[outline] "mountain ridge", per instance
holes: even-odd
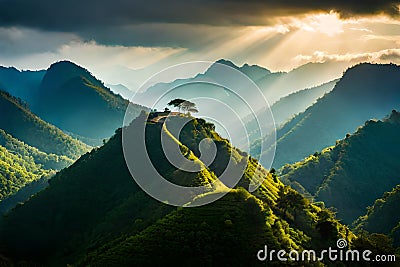
[[[349,224],[364,213],[365,209],[385,192],[390,190],[400,183],[398,174],[400,170],[396,161],[399,156],[397,138],[400,133],[400,113],[394,110],[383,121],[369,120],[353,134],[348,134],[343,140],[337,141],[336,145],[315,153],[304,160],[295,164],[287,164],[281,170],[283,180],[287,183],[320,201],[324,201],[326,205],[338,208],[338,217]]]
[[[355,131],[357,127],[361,125],[366,121],[372,118],[382,119],[386,115],[388,110],[399,109],[400,103],[400,91],[397,86],[400,82],[400,67],[392,64],[384,64],[384,65],[364,63],[356,66],[347,70],[343,77],[337,82],[334,89],[304,111],[296,116],[290,121],[277,130],[277,143],[275,159],[273,166],[279,168],[286,163],[293,163],[300,160],[317,151],[334,144],[336,140],[343,138],[347,133]]]

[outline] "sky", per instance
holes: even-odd
[[[148,77],[166,67],[189,61],[214,61],[222,58],[230,60],[239,65],[246,63],[259,65],[273,71],[288,71],[309,62],[338,62],[340,66],[350,66],[359,62],[400,63],[400,1],[348,0],[323,1],[315,0],[302,1],[296,0],[221,0],[192,0],[188,1],[168,0],[154,0],[138,1],[130,0],[98,1],[10,0],[0,0],[0,65],[16,67],[20,69],[43,69],[60,60],[70,60],[87,68],[100,79],[109,84],[123,84],[133,89]]]

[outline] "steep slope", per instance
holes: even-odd
[[[42,169],[41,166],[35,163],[32,158],[12,153],[2,146],[0,144],[0,202],[6,198],[16,193],[20,189],[26,185],[44,176],[49,176],[54,173],[50,171]]]
[[[335,143],[335,140],[342,138],[348,133],[354,131],[367,120],[374,118],[382,118],[386,115],[388,110],[397,109],[400,104],[400,90],[398,86],[400,82],[400,67],[395,65],[384,65],[370,64],[364,63],[348,69],[332,91],[319,100],[304,112],[298,115],[277,131],[277,149],[274,163],[274,167],[278,168],[282,166],[286,163],[292,163],[300,160],[311,154]]]
[[[389,234],[393,238],[396,245],[400,245],[400,218],[398,210],[400,203],[400,185],[397,185],[393,190],[384,194],[382,198],[377,199],[373,205],[369,207],[367,212],[364,216],[360,216],[358,220],[354,224],[357,230],[366,230],[372,233],[380,233]]]
[[[0,145],[2,146],[12,153],[26,157],[32,158],[36,164],[38,164],[44,169],[48,169],[59,170],[63,168],[72,164],[73,160],[65,156],[61,156],[54,154],[49,154],[41,151],[34,147],[30,146],[19,140],[15,138],[11,135],[6,133],[4,130],[0,129]]]
[[[338,80],[336,80],[317,86],[299,91],[291,94],[280,99],[271,106],[271,110],[273,115],[276,127],[281,127],[286,122],[291,119],[296,115],[301,112],[305,111],[307,107],[311,106],[317,99],[323,96],[327,93],[332,90]],[[259,125],[254,116],[248,116],[243,119],[246,127],[248,134],[243,141],[244,142],[248,139],[252,142],[251,147],[251,154],[256,156],[260,151],[256,152],[259,144],[258,139],[260,136],[260,126],[265,128],[265,125]],[[256,112],[257,117],[259,118],[263,116],[263,112],[268,112],[265,108]]]
[[[291,94],[280,99],[271,106],[272,113],[273,113],[276,125],[279,126],[286,122],[290,119],[295,115],[306,110],[310,106],[318,99],[322,97],[333,89],[335,85],[338,80],[334,80],[324,84],[307,89],[302,90]]]
[[[338,237],[355,238],[342,225],[335,220],[331,212],[312,204],[290,188],[284,187],[275,174],[269,173],[254,160],[249,160],[246,170],[238,186],[246,188],[252,179],[266,178],[260,188],[251,195],[243,189],[238,189],[212,204],[196,208],[175,208],[151,198],[140,189],[129,174],[122,152],[120,129],[104,146],[83,156],[69,168],[63,170],[50,180],[50,186],[4,217],[0,223],[1,253],[15,260],[24,259],[38,263],[64,265],[68,263],[119,266],[130,264],[144,264],[164,259],[170,264],[178,259],[187,262],[191,259],[199,263],[220,263],[222,258],[230,259],[235,252],[234,259],[249,260],[256,262],[255,253],[265,245],[276,248],[301,249],[309,247],[320,248],[335,244]],[[149,157],[153,160],[154,166],[167,180],[186,185],[210,184],[223,169],[230,154],[234,155],[234,164],[239,165],[247,158],[246,154],[230,146],[228,142],[213,131],[214,127],[203,120],[194,119],[185,126],[180,136],[171,137],[171,141],[178,143],[187,157],[196,162],[200,157],[198,149],[201,139],[211,138],[217,145],[217,157],[209,167],[196,173],[179,170],[168,162],[163,153],[158,140],[164,128],[161,123],[146,122],[146,114],[142,114],[129,126],[133,134],[142,134],[140,125],[146,123],[146,141],[148,145]],[[178,124],[184,117],[176,116],[170,118],[166,125]],[[223,186],[193,201],[199,201],[213,194],[220,194]],[[166,245],[166,251],[149,258],[159,247]],[[181,254],[189,248],[195,252],[203,250],[200,254]]]
[[[28,108],[25,103],[18,100],[6,92],[0,91],[0,129],[2,129],[9,134],[21,141],[46,153],[61,156],[66,156],[71,159],[76,159],[85,152],[88,151],[89,147],[67,135],[57,128],[45,122],[31,112]]]
[[[102,82],[98,80],[87,70],[68,61],[63,61],[52,64],[45,74],[37,92],[35,101],[31,103],[32,110],[45,120],[55,125],[61,129],[74,135],[89,143],[91,138],[92,144],[100,144],[102,139],[110,137],[117,128],[121,127],[124,115],[128,102],[119,95],[114,94],[110,89],[106,88]],[[143,108],[137,105],[137,110],[131,109],[138,115]]]
[[[24,201],[47,185],[47,180],[57,171],[72,164],[73,160],[67,157],[43,152],[34,147],[30,146],[6,133],[4,130],[0,129],[0,178],[0,213],[4,213],[19,203]]]
[[[33,101],[35,93],[36,93],[42,79],[45,74],[45,70],[35,71],[20,71],[13,67],[4,67],[0,66],[0,88],[8,92],[12,95],[21,99],[29,103]]]
[[[121,84],[106,84],[106,86],[110,88],[113,92],[120,95],[124,98],[128,100],[130,100],[133,96],[135,92],[131,90],[125,86]]]
[[[284,166],[281,171],[283,180],[296,188],[303,188],[318,200],[324,201],[328,205],[338,209],[338,217],[348,224],[365,212],[366,207],[371,206],[377,198],[400,183],[400,166],[397,161],[400,156],[400,144],[397,139],[400,134],[400,114],[394,110],[390,116],[382,121],[367,121],[364,126],[352,135],[348,135],[345,139],[337,142],[336,146],[325,149],[321,153],[317,153],[298,163]]]

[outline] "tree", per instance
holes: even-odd
[[[178,107],[180,113],[181,108],[184,112],[192,112],[197,113],[198,111],[196,107],[196,104],[187,100],[181,99],[176,99],[172,100],[166,105],[171,106]]]
[[[178,99],[180,98],[172,100],[166,105],[171,106],[172,106],[176,108],[177,106],[179,109],[180,112],[181,105],[182,103],[186,101],[187,100],[182,99]]]

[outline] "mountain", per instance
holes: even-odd
[[[19,202],[25,200],[35,193],[45,185],[45,181],[55,173],[55,170],[59,170],[72,164],[79,156],[88,151],[90,147],[71,137],[52,125],[45,122],[31,112],[28,108],[26,103],[19,99],[12,97],[8,92],[0,91],[0,203],[0,211],[3,212],[14,206]],[[20,193],[15,199],[15,195],[23,188],[31,188],[25,189],[25,193]]]
[[[190,201],[200,203],[224,192],[228,194],[209,205],[192,208],[173,207],[150,197],[133,180],[127,168],[122,149],[122,130],[118,131],[105,145],[86,154],[68,168],[63,170],[51,179],[48,187],[4,216],[0,222],[0,235],[2,239],[0,250],[4,262],[22,262],[40,265],[62,265],[71,264],[79,266],[95,265],[100,266],[146,265],[162,263],[169,265],[178,261],[184,264],[194,261],[198,264],[215,264],[226,263],[240,265],[259,264],[255,254],[266,245],[275,249],[301,249],[310,248],[318,249],[334,246],[338,237],[354,240],[355,236],[336,220],[332,212],[320,206],[312,204],[295,191],[283,185],[275,173],[263,169],[256,160],[249,158],[247,154],[233,147],[216,133],[213,125],[203,120],[185,116],[171,116],[163,122],[147,121],[147,114],[143,113],[126,128],[135,145],[144,140],[147,145],[148,156],[157,171],[169,181],[185,186],[205,185],[209,191]],[[183,156],[197,164],[202,164],[199,148],[200,142],[206,138],[214,142],[217,150],[215,159],[208,167],[196,172],[183,171],[170,163],[162,150],[160,136],[166,132],[167,142],[179,145]],[[232,165],[246,168],[234,191],[229,192],[227,186],[220,183],[211,184],[225,169],[232,155]],[[265,179],[259,188],[251,194],[245,190],[251,182]],[[179,135],[174,135],[174,126],[179,125],[188,118],[190,122],[185,125]],[[145,139],[137,139],[143,136],[143,123],[146,128]],[[151,183],[153,177],[146,177]],[[140,154],[136,157],[147,157]]]
[[[271,110],[274,120],[275,126],[279,127],[299,113],[304,111],[308,107],[312,105],[318,98],[323,97],[327,93],[332,90],[338,80],[335,80],[312,88],[304,89],[281,98],[271,106],[270,110]],[[256,111],[256,116],[246,116],[243,120],[246,126],[247,131],[247,135],[243,137],[242,141],[237,144],[240,148],[248,139],[252,142],[252,146],[254,150],[250,150],[251,153],[255,155],[259,154],[259,150],[257,153],[257,139],[259,139],[261,135],[259,122],[256,120],[270,111],[264,108],[263,109]]]
[[[287,164],[281,170],[283,181],[309,194],[318,201],[323,201],[328,206],[335,207],[338,211],[338,217],[349,224],[364,213],[366,208],[374,203],[383,193],[391,190],[400,183],[400,168],[398,161],[400,154],[400,145],[398,138],[400,131],[400,113],[393,111],[390,116],[382,121],[369,120],[355,133],[338,142],[334,147],[328,147],[321,152],[310,156],[303,161],[291,165]]]
[[[34,95],[41,82],[43,77],[45,74],[45,70],[35,71],[20,71],[13,67],[4,67],[0,66],[0,89],[6,91],[12,95],[16,97],[20,98],[26,102],[31,103],[34,97]]]
[[[49,69],[38,71],[20,71],[12,67],[8,68],[4,67],[0,67],[0,89],[4,90],[26,102],[32,111],[46,121],[56,126],[74,137],[79,139],[90,145],[100,145],[103,139],[109,138],[117,128],[121,127],[128,101],[114,93],[99,80],[94,77],[89,71],[69,61],[61,61],[51,65]],[[145,107],[137,105],[136,108],[130,107],[136,117]]]
[[[400,91],[398,85],[400,81],[400,67],[395,65],[382,65],[365,63],[356,66],[347,70],[342,78],[336,84],[334,89],[319,100],[305,111],[296,116],[282,127],[277,130],[277,145],[275,159],[273,166],[277,168],[282,166],[286,163],[293,163],[300,160],[317,151],[334,144],[336,140],[343,138],[347,133],[355,131],[357,127],[361,125],[366,121],[372,118],[382,118],[386,115],[388,110],[397,109],[400,104]],[[266,144],[274,140],[269,140],[267,135]],[[269,153],[268,149],[263,153]],[[253,148],[253,152],[258,150]]]
[[[323,84],[310,88],[298,91],[280,99],[271,106],[272,113],[274,116],[275,122],[277,126],[280,126],[299,113],[304,111],[310,106],[318,99],[322,97],[333,89],[338,80],[334,80]]]
[[[49,154],[39,150],[35,147],[30,146],[19,140],[15,138],[11,135],[5,132],[4,130],[0,129],[0,145],[6,149],[14,154],[23,156],[24,157],[32,158],[36,164],[40,165],[44,169],[49,170],[53,169],[54,170],[59,170],[63,168],[72,164],[74,160],[65,156],[61,156],[54,154]]]
[[[108,87],[115,93],[120,95],[124,98],[128,100],[130,100],[133,96],[136,93],[125,86],[121,84],[107,84],[107,88]]]
[[[231,141],[234,145],[244,150],[249,151],[247,143],[248,136],[243,129],[252,133],[256,127],[247,124],[237,123],[243,120],[249,120],[248,117],[254,118],[257,112],[258,118],[265,129],[271,129],[273,125],[273,120],[268,106],[291,93],[327,82],[326,79],[320,83],[321,76],[315,73],[310,73],[301,69],[296,69],[289,73],[281,72],[273,73],[266,69],[259,66],[246,64],[240,67],[228,60],[219,60],[209,66],[207,70],[191,78],[178,79],[168,83],[164,82],[149,86],[145,91],[135,95],[135,102],[158,109],[164,109],[171,100],[176,98],[191,99],[197,104],[199,117],[212,118],[216,121],[223,122],[223,126],[216,124],[217,130],[226,137],[224,133],[228,130]],[[251,136],[250,144],[268,133],[257,133]],[[318,89],[327,91],[330,84]],[[307,77],[299,77],[308,73]],[[288,113],[284,112],[283,116]]]
[[[400,203],[400,185],[397,185],[394,189],[389,192],[385,192],[382,198],[377,199],[374,204],[370,207],[365,215],[359,217],[357,221],[354,224],[357,231],[364,230],[368,231],[372,233],[382,233],[387,234],[393,238],[396,245],[400,245],[400,217],[398,212],[398,208]]]
[[[326,78],[331,76],[323,74],[324,68],[320,68],[322,72],[318,72],[319,65],[325,65],[321,63],[315,63],[302,66],[289,72],[272,72],[264,68],[257,65],[244,64],[242,67],[236,66],[232,61],[221,59],[212,64],[204,73],[201,73],[192,78],[178,79],[169,83],[159,83],[148,88],[140,99],[145,101],[147,96],[161,96],[171,89],[178,90],[180,94],[185,94],[181,97],[189,99],[199,96],[199,92],[203,92],[205,90],[209,90],[207,97],[220,100],[224,103],[233,104],[235,103],[225,102],[230,99],[224,94],[222,86],[219,90],[210,91],[204,83],[196,84],[196,82],[203,81],[207,81],[211,83],[223,81],[225,79],[235,81],[235,77],[221,77],[225,75],[230,75],[233,73],[224,73],[218,65],[224,65],[240,71],[250,78],[260,89],[264,96],[271,105],[281,98],[300,90],[309,88],[323,84],[338,78],[336,76],[330,79]],[[249,88],[227,88],[234,90],[240,96],[247,95]],[[179,87],[189,83],[193,85],[186,86],[184,90],[180,90]]]
[[[209,77],[215,77],[219,75],[220,75],[218,68],[216,67],[218,64],[222,64],[238,70],[245,74],[247,76],[253,81],[256,82],[262,79],[271,74],[271,73],[272,72],[267,69],[257,65],[253,65],[245,64],[244,65],[240,67],[236,65],[232,62],[228,60],[220,59],[208,68],[204,74],[205,75]]]
[[[0,178],[0,213],[3,213],[14,207],[17,204],[24,201],[37,192],[44,188],[47,184],[47,180],[59,170],[72,164],[73,160],[65,156],[45,153],[34,147],[30,146],[8,134],[4,130],[0,129]]]
[[[60,156],[65,156],[73,160],[78,158],[79,156],[88,151],[89,147],[77,140],[71,137],[52,125],[44,121],[35,115],[30,111],[25,103],[13,97],[6,92],[0,91],[0,115],[0,128],[17,139],[32,147],[34,147],[48,154],[54,154]]]
[[[102,139],[110,137],[117,128],[121,127],[128,101],[113,93],[110,89],[106,88],[102,82],[98,80],[87,70],[69,61],[61,61],[51,65],[44,76],[42,81],[35,95],[35,99],[31,104],[32,110],[42,118],[76,137],[81,137],[85,141],[94,139],[92,145],[101,143]],[[137,105],[137,110],[130,109],[138,114],[144,108]]]

